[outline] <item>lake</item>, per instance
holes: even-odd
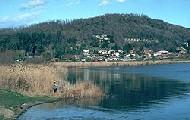
[[[21,116],[20,116],[19,120],[190,120],[190,64],[188,63],[184,64],[179,64],[151,65],[146,66],[126,67],[117,67],[85,68],[70,68],[68,72],[68,81],[73,84],[80,81],[90,81],[101,88],[105,92],[106,96],[98,99],[89,99],[73,100],[67,101],[67,100],[55,103],[47,103],[33,107]]]

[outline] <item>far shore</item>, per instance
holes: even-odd
[[[168,64],[183,63],[190,63],[190,60],[159,60],[153,61],[149,60],[151,61],[135,61],[119,62],[121,61],[117,62],[55,62],[54,64],[58,66],[65,67],[104,67],[119,66],[135,66],[150,65]]]

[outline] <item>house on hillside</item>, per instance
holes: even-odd
[[[87,50],[83,50],[83,55],[85,56],[89,56],[90,54],[90,50],[86,49]]]
[[[161,50],[159,51],[155,53],[154,52],[154,57],[157,57],[155,58],[161,59],[168,58],[170,54],[169,51],[163,50]]]
[[[164,50],[160,50],[162,51],[159,51],[155,53],[154,52],[154,56],[158,56],[167,55],[169,54],[169,51]]]
[[[153,51],[149,49],[144,49],[143,52],[143,56],[144,60],[147,60],[152,59],[153,55],[152,57],[153,53]]]
[[[187,54],[187,50],[183,47],[179,47],[176,49],[178,54]]]
[[[108,51],[106,50],[100,50],[98,51],[99,55],[107,55],[108,53]]]
[[[109,56],[113,56],[113,55],[115,52],[115,50],[109,50],[108,52]]]

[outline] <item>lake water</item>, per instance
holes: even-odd
[[[128,67],[117,67],[95,68],[85,68],[81,69],[73,68],[70,69],[68,75],[68,80],[73,84],[79,81],[90,81],[98,86],[102,88],[106,95],[105,97],[98,99],[86,99],[78,101],[74,100],[70,101],[63,101],[55,103],[48,104],[44,104],[34,107],[30,109],[18,119],[20,120],[190,120],[190,64],[169,64],[167,65],[152,65],[148,66]]]

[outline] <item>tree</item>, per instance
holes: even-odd
[[[129,53],[130,50],[132,50],[132,45],[130,44],[125,44],[123,48],[123,51],[127,53]]]

